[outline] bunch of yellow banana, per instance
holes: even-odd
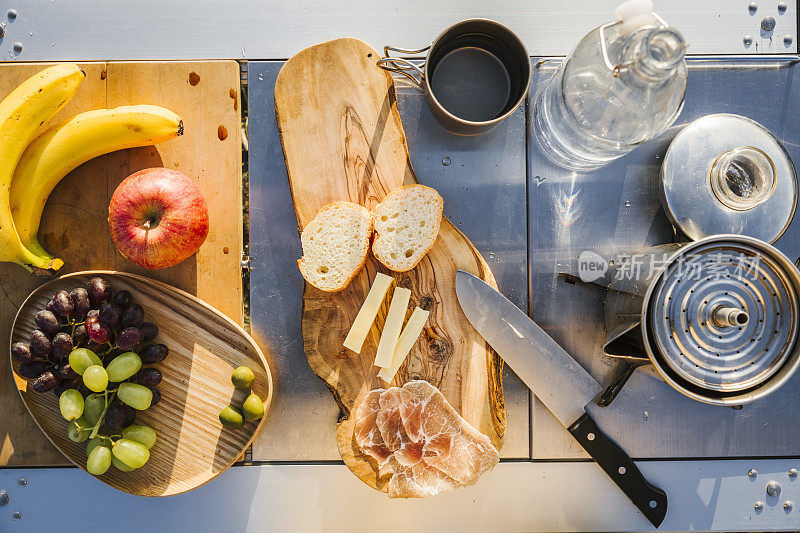
[[[85,75],[76,64],[61,64],[46,69],[24,82],[0,103],[0,261],[16,262],[36,274],[51,273],[63,266],[63,261],[53,257],[43,249],[37,238],[40,220],[47,199],[59,181],[71,171],[92,158],[121,149],[151,145],[177,137],[183,133],[183,122],[175,113],[160,107],[148,105],[125,106],[112,109],[102,109],[86,112],[42,131],[43,124],[58,112],[73,97]]]

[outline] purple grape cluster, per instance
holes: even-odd
[[[20,363],[17,374],[33,382],[32,387],[37,392],[53,391],[59,397],[67,389],[77,389],[85,396],[91,394],[78,373],[71,368],[69,361],[70,352],[82,347],[95,352],[105,365],[124,352],[134,351],[140,355],[143,364],[151,365],[160,362],[169,354],[165,344],[143,344],[155,339],[160,331],[154,323],[144,321],[144,311],[141,305],[134,303],[131,293],[124,289],[114,292],[107,280],[101,277],[95,277],[89,280],[87,287],[77,287],[70,292],[58,290],[43,309],[37,312],[34,320],[37,327],[30,334],[28,342],[17,342],[11,348],[11,353]],[[148,387],[153,393],[152,406],[162,398],[157,386],[163,377],[156,367],[143,367],[127,381]],[[133,409],[118,401],[110,406],[105,423],[117,429],[130,424]],[[118,384],[109,383],[109,388]]]

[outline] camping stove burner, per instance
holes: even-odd
[[[705,390],[723,394],[752,389],[770,378],[786,363],[794,345],[798,327],[798,301],[790,278],[779,264],[753,242],[732,240],[706,242],[683,253],[676,254],[651,285],[644,320],[652,352],[677,379]]]

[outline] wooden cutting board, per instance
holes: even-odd
[[[336,294],[325,293],[306,283],[303,296],[302,327],[305,352],[312,369],[328,385],[343,413],[337,427],[337,442],[344,462],[364,482],[385,492],[387,479],[379,480],[376,471],[354,442],[354,410],[368,391],[383,386],[373,362],[388,305],[384,305],[359,356],[341,345],[378,270],[394,276],[398,285],[412,290],[410,312],[416,305],[431,311],[426,328],[393,382],[398,386],[412,379],[425,379],[435,385],[470,424],[489,436],[499,449],[505,430],[502,378],[502,363],[464,317],[455,295],[455,273],[460,268],[496,285],[487,263],[465,236],[444,217],[435,246],[415,269],[405,273],[392,273],[372,258],[346,289]],[[411,166],[391,76],[375,64],[380,55],[363,42],[350,38],[334,40],[305,49],[290,59],[280,71],[275,88],[276,113],[299,229],[303,229],[325,204],[346,199],[371,209],[391,191],[401,186],[418,182]]]
[[[137,273],[165,282],[199,297],[240,324],[243,318],[241,268],[242,232],[242,192],[239,93],[239,65],[234,61],[209,61],[205,62],[142,62],[80,63],[87,75],[74,98],[53,120],[59,121],[90,109],[138,104],[160,105],[178,113],[184,121],[185,135],[157,146],[125,150],[91,160],[71,173],[56,187],[45,208],[39,236],[45,248],[63,258],[66,264],[59,273],[99,269]],[[108,202],[117,185],[131,173],[153,166],[162,166],[184,172],[198,184],[207,200],[210,218],[210,231],[207,240],[198,253],[175,267],[154,271],[143,269],[126,260],[115,249],[107,227]],[[38,428],[20,400],[10,371],[8,356],[0,359],[0,465],[29,466],[69,464]],[[34,278],[16,264],[0,263],[0,337],[6,345],[17,310],[29,293],[47,280]],[[0,99],[4,97],[27,78],[45,68],[48,64],[0,63]]]

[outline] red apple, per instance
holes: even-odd
[[[177,171],[164,168],[150,168],[135,173],[128,177],[117,187],[110,201],[108,218],[110,233],[117,249],[123,256],[140,266],[151,269],[161,269],[175,265],[185,260],[197,251],[206,239],[209,229],[208,209],[205,199],[199,189],[189,177]]]

